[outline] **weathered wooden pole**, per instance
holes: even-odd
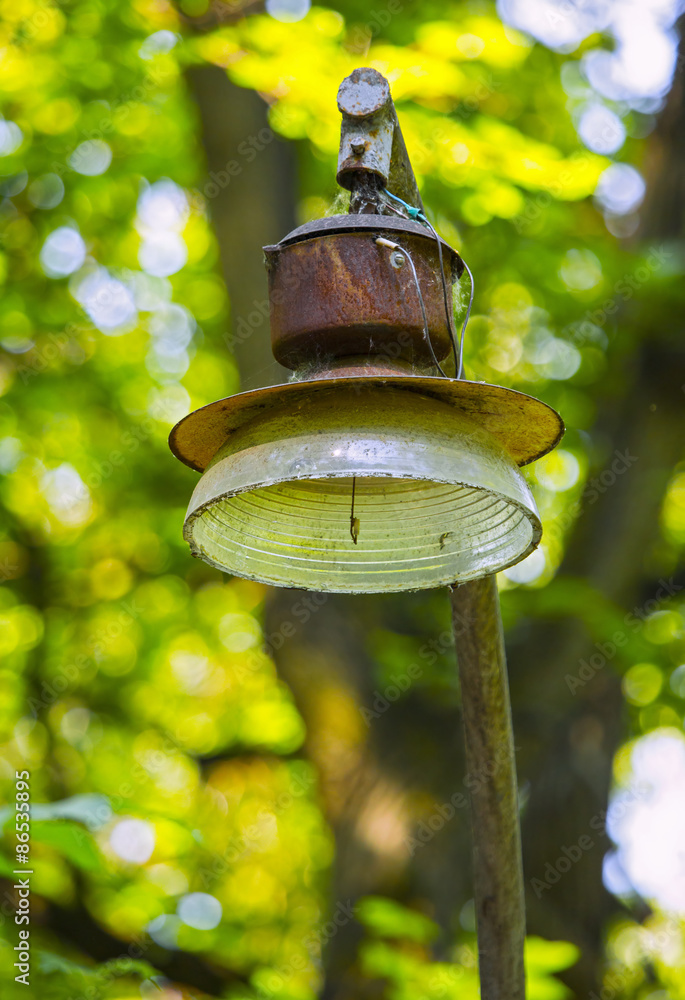
[[[503,633],[496,578],[489,576],[450,589],[455,641],[460,680],[466,767],[469,780],[473,847],[474,894],[477,927],[481,997],[485,1000],[523,1000],[525,993],[523,954],[525,934],[525,907],[513,733]]]

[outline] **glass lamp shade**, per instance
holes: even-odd
[[[538,545],[542,530],[535,502],[513,456],[488,429],[450,402],[401,387],[358,380],[354,389],[319,386],[318,393],[274,400],[233,430],[209,463],[192,496],[183,530],[193,554],[225,572],[275,585],[319,591],[358,593],[413,591],[466,581],[499,571],[523,558]]]

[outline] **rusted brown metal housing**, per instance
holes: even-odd
[[[375,215],[349,215],[332,217],[296,230],[277,245],[264,248],[268,273],[272,345],[275,359],[290,369],[351,356],[372,355],[381,359],[406,361],[425,371],[449,355],[452,347],[447,321],[437,242],[430,232],[414,221]],[[452,311],[452,285],[463,272],[463,264],[456,252],[443,242],[442,251],[448,307]],[[418,279],[418,288],[406,254],[376,244],[378,236],[396,243],[411,255]],[[423,297],[427,321],[425,329],[419,296]]]

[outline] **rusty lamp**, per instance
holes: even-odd
[[[521,392],[459,378],[445,378],[442,365],[455,348],[452,324],[452,286],[465,269],[459,255],[428,228],[396,206],[403,203],[421,218],[422,206],[385,79],[373,70],[358,70],[341,85],[338,101],[343,117],[338,182],[351,190],[351,212],[304,225],[266,249],[273,354],[294,375],[288,384],[235,394],[188,415],[173,429],[169,443],[176,457],[203,474],[189,504],[184,532],[193,554],[226,572],[280,586],[350,593],[411,591],[475,579],[503,569],[527,556],[540,541],[541,525],[532,496],[519,468],[553,449],[564,429],[559,417],[549,406]],[[388,198],[391,186],[405,197]]]
[[[240,393],[191,413],[173,429],[169,442],[176,457],[202,474],[190,502],[183,531],[194,555],[226,572],[280,586],[347,593],[396,592],[449,585],[454,621],[468,772],[493,774],[470,793],[474,844],[474,887],[482,1000],[525,1000],[525,914],[513,738],[502,627],[495,573],[525,557],[540,542],[541,526],[535,503],[519,468],[552,450],[564,433],[560,416],[549,406],[523,393],[462,378],[463,327],[458,339],[453,330],[452,288],[466,267],[458,254],[441,240],[425,217],[386,80],[373,69],[357,69],[342,83],[337,99],[343,118],[337,180],[350,194],[350,212],[301,226],[274,246],[266,247],[273,353],[294,375],[289,383]],[[447,377],[444,366],[451,354],[455,377]]]

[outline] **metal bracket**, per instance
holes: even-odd
[[[352,192],[351,212],[379,214],[378,190],[386,187],[409,204],[423,211],[423,206],[402,134],[387,79],[373,68],[357,68],[341,84],[337,97],[338,107],[343,116],[337,174],[337,180],[340,186]]]

